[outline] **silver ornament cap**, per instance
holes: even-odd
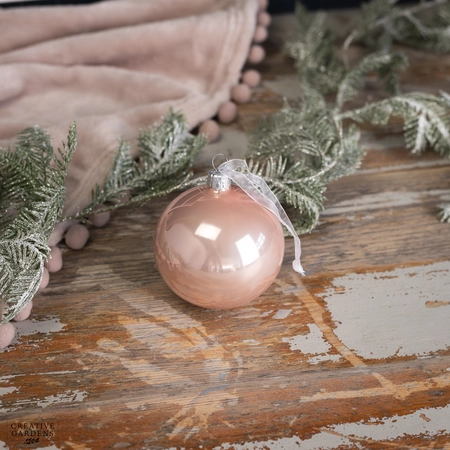
[[[222,174],[219,170],[215,169],[208,172],[207,182],[207,186],[211,188],[218,193],[225,191],[229,189],[231,185],[231,180],[227,175]]]

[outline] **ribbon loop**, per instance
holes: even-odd
[[[295,258],[292,264],[294,271],[304,275],[304,271],[300,261],[301,251],[301,245],[300,240],[290,220],[275,194],[271,190],[264,179],[252,173],[244,160],[238,159],[232,159],[221,164],[218,168],[219,172],[228,177],[254,200],[274,214],[278,219],[288,230],[294,238],[295,250]]]

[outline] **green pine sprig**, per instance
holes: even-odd
[[[339,115],[340,120],[351,119],[360,123],[366,121],[376,125],[386,125],[392,117],[402,118],[406,146],[415,154],[419,154],[427,148],[431,148],[441,155],[450,157],[450,104],[448,94],[442,93],[438,95],[416,92],[396,96],[353,110],[345,112]]]
[[[305,176],[306,172],[304,167],[301,162],[291,165],[288,162],[288,158],[281,156],[275,157],[269,157],[263,160],[259,159],[248,159],[248,163],[250,171],[262,177],[280,201],[286,206],[291,207],[298,212],[294,226],[298,232],[303,233],[309,232],[315,227],[318,222],[324,199],[323,193],[325,190],[325,186],[321,179],[309,176]]]
[[[322,12],[315,13],[311,13],[299,3],[297,3],[295,13],[297,21],[297,29],[286,42],[284,48],[285,52],[294,59],[295,66],[303,81],[318,91],[326,94],[335,92],[340,82],[345,75],[345,71],[342,63],[338,57],[335,46],[335,36],[326,23],[326,14]]]
[[[264,122],[251,136],[249,148],[250,167],[254,167],[278,197],[281,202],[296,209],[298,218],[295,222],[296,232],[301,233],[309,232],[317,226],[325,198],[324,194],[328,183],[354,171],[359,165],[365,153],[359,144],[360,133],[356,127],[352,126],[344,130],[341,122],[335,120],[331,108],[327,104],[323,95],[311,87],[305,87],[301,100],[292,105],[286,103],[280,111]],[[278,159],[273,158],[275,148]]]
[[[341,110],[345,104],[354,98],[364,88],[367,77],[371,74],[375,74],[378,81],[382,83],[387,93],[391,95],[400,93],[400,85],[399,74],[408,67],[408,61],[405,55],[400,51],[389,53],[381,52],[377,51],[368,55],[363,58],[352,68],[347,72],[337,87],[336,96],[336,110]]]
[[[394,116],[403,121],[405,144],[413,153],[418,154],[429,148],[446,157],[450,157],[450,96],[443,92],[436,95],[421,93],[400,94],[400,73],[408,67],[407,57],[401,52],[392,50],[392,43],[397,42],[440,52],[449,50],[448,41],[450,34],[450,9],[447,0],[434,0],[407,8],[396,8],[397,0],[373,0],[362,5],[362,25],[349,34],[344,41],[340,58],[336,41],[328,27],[324,13],[310,13],[299,4],[296,13],[298,28],[297,35],[286,43],[287,53],[294,58],[296,68],[300,76],[303,90],[302,106],[287,114],[279,114],[272,127],[275,131],[268,130],[267,125],[261,127],[260,138],[254,151],[259,156],[268,155],[276,147],[281,154],[299,154],[299,148],[303,149],[301,160],[323,175],[324,185],[336,178],[349,174],[357,167],[364,153],[360,148],[358,124],[366,122],[384,127]],[[385,99],[376,101],[360,97],[369,77],[382,83],[387,94]],[[348,58],[348,48],[355,43],[362,43],[375,50],[364,57],[351,68]],[[419,13],[435,10],[437,12],[425,21]],[[351,105],[352,101],[363,104],[362,108]],[[332,165],[326,166],[327,157]],[[327,128],[323,127],[324,122],[330,124]],[[405,20],[411,25],[405,27]],[[311,228],[316,226],[310,221]],[[411,39],[415,35],[419,40]]]
[[[65,220],[72,219],[87,221],[87,217],[93,213],[97,213],[114,210],[127,205],[141,205],[156,197],[166,195],[171,192],[186,186],[192,176],[193,161],[205,146],[207,141],[205,136],[201,135],[194,136],[189,131],[183,115],[170,111],[159,123],[155,124],[140,132],[138,139],[139,156],[135,157],[131,154],[129,143],[121,142],[115,155],[110,172],[101,185],[96,185],[92,192],[91,203],[74,216],[66,217]]]
[[[61,218],[65,199],[65,180],[69,164],[76,147],[76,130],[75,125],[70,128],[67,143],[56,154],[51,145],[50,138],[44,131],[36,127],[25,130],[19,135],[14,151],[10,149],[0,152],[0,305],[1,313],[0,323],[8,323],[33,298],[39,286],[43,274],[44,264],[50,253],[47,241],[55,225]]]

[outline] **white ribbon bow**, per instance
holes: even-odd
[[[247,164],[244,160],[236,159],[231,159],[221,164],[217,169],[219,172],[228,177],[235,183],[255,201],[273,213],[279,220],[287,228],[294,238],[295,248],[295,258],[292,264],[294,270],[303,275],[305,274],[300,261],[301,251],[301,245],[300,240],[290,220],[276,196],[271,190],[265,181],[260,177],[252,173],[249,169]]]

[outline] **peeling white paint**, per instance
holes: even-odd
[[[353,436],[378,441],[393,440],[404,436],[433,435],[450,435],[450,404],[444,407],[432,408],[424,408],[407,415],[401,416],[397,415],[379,420],[362,421],[354,423],[334,425],[329,430],[345,436]]]
[[[235,444],[225,443],[212,449],[214,450],[295,450],[299,449],[304,450],[331,450],[342,446],[360,449],[366,449],[368,442],[383,443],[393,442],[405,436],[417,437],[443,435],[450,435],[450,423],[448,419],[450,415],[450,405],[437,408],[425,408],[404,416],[397,415],[379,420],[360,421],[360,422],[340,424],[325,428],[309,439],[303,440],[296,436],[272,440],[250,442],[241,444]]]
[[[277,311],[273,317],[275,319],[284,319],[288,317],[291,314],[292,310],[293,309],[281,309]]]
[[[362,358],[386,358],[394,356],[426,356],[438,351],[447,349],[450,345],[450,307],[446,306],[433,308],[428,307],[431,301],[447,302],[450,298],[450,260],[428,265],[405,268],[398,268],[391,271],[360,274],[350,274],[335,278],[332,287],[326,290],[323,296],[336,327],[334,331],[342,343]]]
[[[60,322],[59,318],[53,317],[47,317],[42,319],[31,319],[20,322],[15,322],[14,326],[16,330],[15,336],[10,345],[0,350],[0,353],[13,351],[16,344],[20,342],[21,337],[41,334],[43,339],[51,333],[57,333],[64,329],[65,325]]]
[[[271,440],[263,442],[252,442],[241,444],[233,444],[225,443],[220,446],[214,447],[213,450],[255,450],[259,449],[278,450],[292,450],[297,447],[298,450],[301,440],[296,437],[291,438],[284,438],[275,440]]]
[[[341,359],[341,355],[337,354],[330,354],[331,346],[324,337],[322,332],[316,324],[308,324],[309,329],[309,333],[307,334],[298,335],[287,338],[282,338],[282,342],[289,344],[292,351],[298,351],[305,355],[315,355],[308,357],[308,363],[313,364],[318,364],[325,361],[338,361]]]
[[[247,340],[243,340],[242,342],[247,345],[260,345],[261,343],[253,339],[249,339]]]
[[[312,365],[315,365],[325,361],[332,362],[337,362],[341,359],[341,355],[339,354],[322,354],[317,356],[309,357],[308,359],[308,363]]]
[[[331,348],[330,344],[324,339],[323,334],[319,328],[316,324],[308,324],[309,329],[309,333],[305,335],[298,335],[288,338],[282,338],[282,342],[289,343],[291,350],[296,351],[300,351],[304,354],[319,354],[328,352]]]
[[[323,216],[353,213],[370,210],[394,208],[404,206],[408,206],[420,203],[431,197],[436,197],[436,201],[450,201],[450,190],[446,189],[432,190],[423,192],[407,191],[392,191],[363,195],[356,198],[341,201],[329,206],[321,213]]]
[[[15,402],[15,407],[11,408],[0,408],[0,413],[7,413],[20,410],[22,406],[26,406],[33,405],[44,409],[54,404],[63,404],[70,403],[81,402],[87,397],[88,393],[84,391],[77,390],[73,391],[68,390],[64,392],[54,395],[47,396],[42,399],[31,399],[19,400]]]
[[[14,375],[10,375],[2,376],[0,378],[0,382],[7,382],[11,379],[15,378],[20,375],[15,374]]]
[[[60,448],[53,444],[54,445],[43,447],[39,447],[38,446],[39,450],[60,450]]]
[[[37,334],[46,335],[59,332],[64,329],[65,325],[60,322],[59,318],[55,317],[48,317],[41,319],[31,319],[20,322],[15,322],[14,325],[16,332],[15,336],[10,346],[9,346],[4,349],[0,350],[0,354],[4,351],[12,351],[14,347],[13,346],[19,342],[21,337],[26,336],[32,336]]]
[[[354,445],[354,443],[348,439],[329,433],[320,433],[305,441],[296,436],[271,440],[255,442],[250,442],[242,444],[233,444],[225,443],[220,446],[214,447],[214,450],[299,450],[315,450],[319,449],[323,450],[330,449],[334,449],[342,445]]]
[[[37,334],[46,334],[58,332],[64,329],[65,325],[60,322],[59,318],[55,317],[48,317],[41,320],[34,319],[28,320],[21,322],[16,322],[15,325],[17,336],[27,336]]]
[[[73,391],[67,390],[66,392],[55,395],[51,395],[44,398],[43,400],[37,401],[37,406],[42,408],[46,408],[54,404],[74,403],[78,403],[83,401],[87,397],[88,393],[85,391],[81,391],[77,390]]]
[[[14,392],[18,390],[18,388],[14,387],[8,387],[4,388],[0,387],[0,396],[1,396]]]
[[[0,442],[0,450],[9,450],[9,448],[6,444],[5,442],[1,441]]]

